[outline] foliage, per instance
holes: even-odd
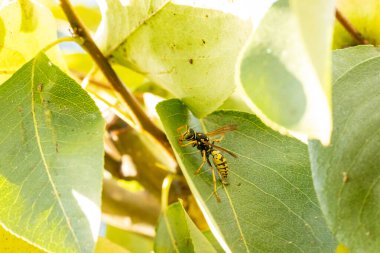
[[[0,252],[199,252],[379,252],[379,175],[380,97],[379,80],[380,52],[375,46],[357,44],[378,43],[377,1],[368,1],[362,5],[354,0],[326,1],[280,0],[263,1],[259,0],[217,1],[208,0],[98,1],[99,9],[93,5],[72,7],[68,0],[60,0],[60,5],[50,0],[21,0],[0,3],[0,231]],[[229,166],[228,185],[222,184],[214,164],[205,162],[199,174],[193,175],[202,163],[202,153],[198,149],[211,148],[221,151]],[[190,143],[179,139],[186,125],[197,132],[208,133],[227,125],[237,128],[210,137],[211,143]],[[347,20],[333,23],[336,6]],[[213,170],[216,174],[217,201],[214,191]]]

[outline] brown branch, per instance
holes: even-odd
[[[72,6],[68,0],[60,0],[61,7],[65,14],[73,30],[75,35],[82,39],[83,42],[81,46],[88,52],[110,83],[114,90],[118,92],[130,109],[133,118],[143,129],[155,138],[158,142],[162,144],[170,155],[175,159],[173,152],[165,134],[156,126],[146,114],[141,106],[136,99],[123,84],[109,63],[106,57],[102,53],[95,43],[87,30],[79,18],[74,11]]]
[[[355,29],[348,19],[344,17],[340,11],[336,8],[336,13],[335,11],[336,18],[340,23],[350,34],[359,44],[369,44],[367,40],[363,37],[359,31]]]
[[[119,186],[115,180],[111,179],[104,178],[103,181],[102,204],[102,211],[107,214],[112,215],[126,217],[130,217],[133,223],[147,223],[153,225],[155,225],[158,219],[160,212],[160,206],[158,201],[151,195],[147,191],[131,192]]]

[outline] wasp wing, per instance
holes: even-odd
[[[220,135],[230,131],[236,130],[237,129],[237,125],[227,125],[223,126],[217,129],[210,132],[206,133],[207,136],[211,136]]]
[[[208,141],[202,141],[207,145],[209,145],[213,147],[214,148],[227,153],[231,155],[232,157],[237,158],[238,156],[234,153],[228,150],[216,145],[212,143],[206,142]]]

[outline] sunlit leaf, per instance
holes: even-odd
[[[28,243],[20,238],[19,238],[7,231],[3,229],[0,224],[0,252],[13,253],[25,252],[32,253],[41,253],[46,252]]]
[[[162,215],[158,224],[154,247],[155,252],[159,253],[174,252],[216,252],[211,244],[195,225],[184,209],[181,203],[177,202],[167,208]]]
[[[91,98],[71,79],[50,62],[44,55],[40,54],[25,65],[0,87],[0,123],[2,131],[0,133],[0,204],[0,221],[7,229],[46,250],[57,252],[92,252],[100,223],[100,200],[103,159],[103,131],[104,123],[98,110]]]
[[[131,1],[125,7],[120,8],[121,3],[109,1],[107,6],[114,11],[116,7],[119,11],[104,16],[112,25],[112,35],[104,32],[99,38],[107,40],[117,41],[116,45],[108,43],[105,47],[105,52],[111,52],[114,60],[119,63],[147,75],[154,82],[161,85],[175,96],[182,99],[197,116],[205,116],[219,107],[231,95],[235,88],[234,73],[237,56],[251,31],[251,23],[248,19],[244,20],[230,11],[234,10],[235,3],[229,3],[225,1],[219,5],[212,1],[201,1],[191,2],[179,1],[173,1],[163,4],[164,1],[153,1],[150,6],[146,6],[140,1]],[[120,25],[113,19],[130,20],[133,24],[120,21]],[[217,6],[224,6],[226,9],[218,9]]]
[[[73,53],[71,54],[67,54],[64,56],[68,66],[70,69],[74,70],[74,75],[81,74],[83,77],[87,75],[94,66],[95,64],[92,59],[91,56],[85,53]],[[134,90],[138,88],[144,84],[145,77],[142,75],[122,66],[115,64],[113,68],[119,77],[123,82],[129,89]],[[108,81],[104,75],[101,71],[97,71],[91,76],[91,80],[95,80],[103,86],[110,86]]]
[[[127,253],[131,251],[129,251],[119,245],[114,243],[106,238],[100,237],[99,236],[94,253]]]
[[[350,252],[343,244],[339,244],[336,249],[335,252],[336,253],[350,253]]]
[[[96,7],[98,6],[85,5],[81,5],[80,3],[73,6],[75,13],[79,16],[81,20],[87,28],[91,31],[95,32],[98,27],[100,23],[101,17],[100,10]],[[66,17],[60,5],[55,1],[51,1],[50,8],[55,17],[61,19],[65,20],[67,18]]]
[[[43,6],[32,1],[27,0],[23,1],[14,1],[9,4],[4,6],[0,11],[0,84],[6,80],[24,64],[35,56],[39,51],[50,43],[57,39],[56,30],[57,30],[55,20],[49,10]],[[64,66],[61,56],[57,48],[50,49],[48,54],[54,63],[60,66]]]
[[[211,229],[225,250],[229,248],[233,252],[331,252],[336,248],[336,243],[332,237],[325,223],[313,188],[307,146],[293,138],[283,136],[267,127],[254,116],[250,114],[230,111],[220,111],[212,114],[200,122],[190,116],[185,106],[177,100],[169,100],[158,105],[157,109],[180,166],[192,192],[197,199],[209,223]],[[196,176],[193,175],[202,160],[199,151],[191,146],[184,148],[177,143],[179,135],[175,129],[186,124],[199,131],[208,132],[224,125],[233,124],[238,126],[237,130],[227,133],[220,145],[238,155],[237,159],[225,154],[230,166],[229,185],[224,187],[218,180],[217,185],[221,200],[219,204],[213,195],[213,182],[210,170],[206,163],[202,173]]]
[[[167,0],[156,0],[150,1],[132,0],[128,1],[112,0],[97,0],[99,6],[101,11],[102,19],[96,35],[97,44],[105,54],[109,54],[124,41],[127,36],[128,36],[141,26],[144,22],[153,16],[163,8],[169,1]]]
[[[239,75],[241,86],[248,97],[247,102],[251,109],[265,122],[273,128],[282,131],[291,131],[305,135],[311,138],[318,138],[326,145],[329,141],[331,129],[330,94],[330,79],[331,57],[330,48],[334,18],[334,1],[279,0],[272,6],[251,39],[242,57]]]
[[[339,240],[353,252],[378,252],[380,248],[380,225],[379,221],[380,193],[379,183],[380,173],[380,157],[379,153],[380,147],[380,91],[379,87],[380,77],[380,54],[375,58],[372,47],[358,47],[345,50],[339,50],[334,62],[336,71],[343,73],[336,81],[333,87],[333,114],[334,125],[331,145],[325,148],[316,141],[310,143],[311,162],[315,187],[324,213],[330,227]],[[360,53],[367,57],[359,57]],[[352,63],[351,67],[346,63]]]
[[[152,251],[153,247],[153,242],[151,238],[148,238],[138,234],[130,231],[126,231],[118,228],[107,225],[106,234],[106,238],[115,243],[127,249],[132,253],[148,253]]]

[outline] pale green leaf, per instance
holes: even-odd
[[[185,106],[177,100],[169,100],[158,105],[157,109],[170,142],[174,149],[179,164],[192,192],[197,199],[214,234],[225,250],[229,249],[234,252],[331,252],[335,249],[336,244],[325,223],[313,188],[307,146],[293,138],[283,136],[267,127],[254,116],[246,113],[229,111],[220,111],[212,114],[200,122],[190,116]],[[217,187],[222,202],[218,203],[213,195],[213,182],[210,170],[207,164],[199,175],[193,176],[202,160],[198,150],[190,146],[183,148],[178,143],[179,135],[175,129],[186,124],[199,131],[208,132],[224,125],[233,124],[238,126],[237,130],[227,133],[220,145],[239,155],[236,159],[226,154],[226,158],[230,166],[229,185],[224,187],[218,180]]]
[[[0,84],[6,80],[24,64],[31,59],[42,49],[50,43],[57,39],[56,33],[57,29],[54,17],[48,9],[41,5],[32,1],[25,0],[23,1],[14,1],[2,7],[0,11]],[[60,66],[65,66],[57,48],[49,50],[48,54],[54,63]]]
[[[102,17],[101,22],[96,34],[96,41],[101,50],[107,55],[109,54],[125,40],[125,38],[135,31],[147,20],[148,20],[163,8],[169,1],[167,0],[132,0],[128,1],[116,0],[97,0],[98,4],[100,7]]]
[[[242,98],[245,95],[239,90],[235,90],[235,92],[217,109],[220,110],[234,110],[238,111],[251,113],[252,112]]]
[[[339,50],[335,50],[333,54],[333,83],[339,78],[353,67],[360,63],[373,57],[380,57],[380,50],[374,46],[366,45],[360,45],[362,46],[353,47],[345,49]]]
[[[222,6],[226,6],[225,10],[216,9],[211,5],[214,1],[195,1],[196,5],[191,6],[189,2],[183,1],[172,1],[157,9],[143,20],[139,20],[135,28],[112,53],[113,59],[120,64],[134,69],[144,74],[153,81],[168,90],[175,96],[182,99],[196,115],[202,117],[217,109],[231,95],[235,88],[234,73],[238,54],[251,31],[251,23],[248,19],[244,20],[234,14],[227,12],[234,9],[234,3],[223,2]],[[131,10],[123,15],[128,15],[134,10],[139,8],[131,6]],[[112,34],[117,33],[113,28]]]
[[[379,86],[380,78],[380,55],[374,58],[373,47],[357,47],[349,49],[337,51],[338,55],[334,57],[336,66],[333,68],[340,73],[344,73],[335,82],[333,88],[333,105],[334,125],[331,145],[325,148],[316,141],[310,143],[311,162],[315,188],[319,198],[321,206],[329,225],[339,241],[343,243],[353,252],[361,252],[372,253],[379,252],[380,246],[380,225],[378,221],[380,217],[380,187],[379,183],[380,173],[380,157],[379,153],[380,147],[380,90]],[[358,55],[363,54],[366,58]],[[346,64],[352,63],[351,67]]]
[[[211,253],[216,251],[207,239],[196,226],[186,212],[180,202],[176,202],[168,207],[161,216],[157,229],[157,234],[155,240],[154,249],[156,253],[179,252],[206,252]]]
[[[334,1],[328,1],[280,0],[275,3],[268,12],[252,37],[241,57],[241,63],[239,76],[241,87],[248,97],[247,102],[251,109],[265,122],[273,128],[284,132],[289,131],[319,139],[325,144],[329,142],[331,127],[330,93],[331,51],[330,47],[334,20]]]
[[[46,56],[41,54],[27,63],[0,87],[0,129],[0,193],[0,223],[13,233],[46,250],[57,252],[92,252],[100,223],[100,201],[103,160],[103,133],[104,123],[98,109],[92,100],[81,87],[49,61]]]

